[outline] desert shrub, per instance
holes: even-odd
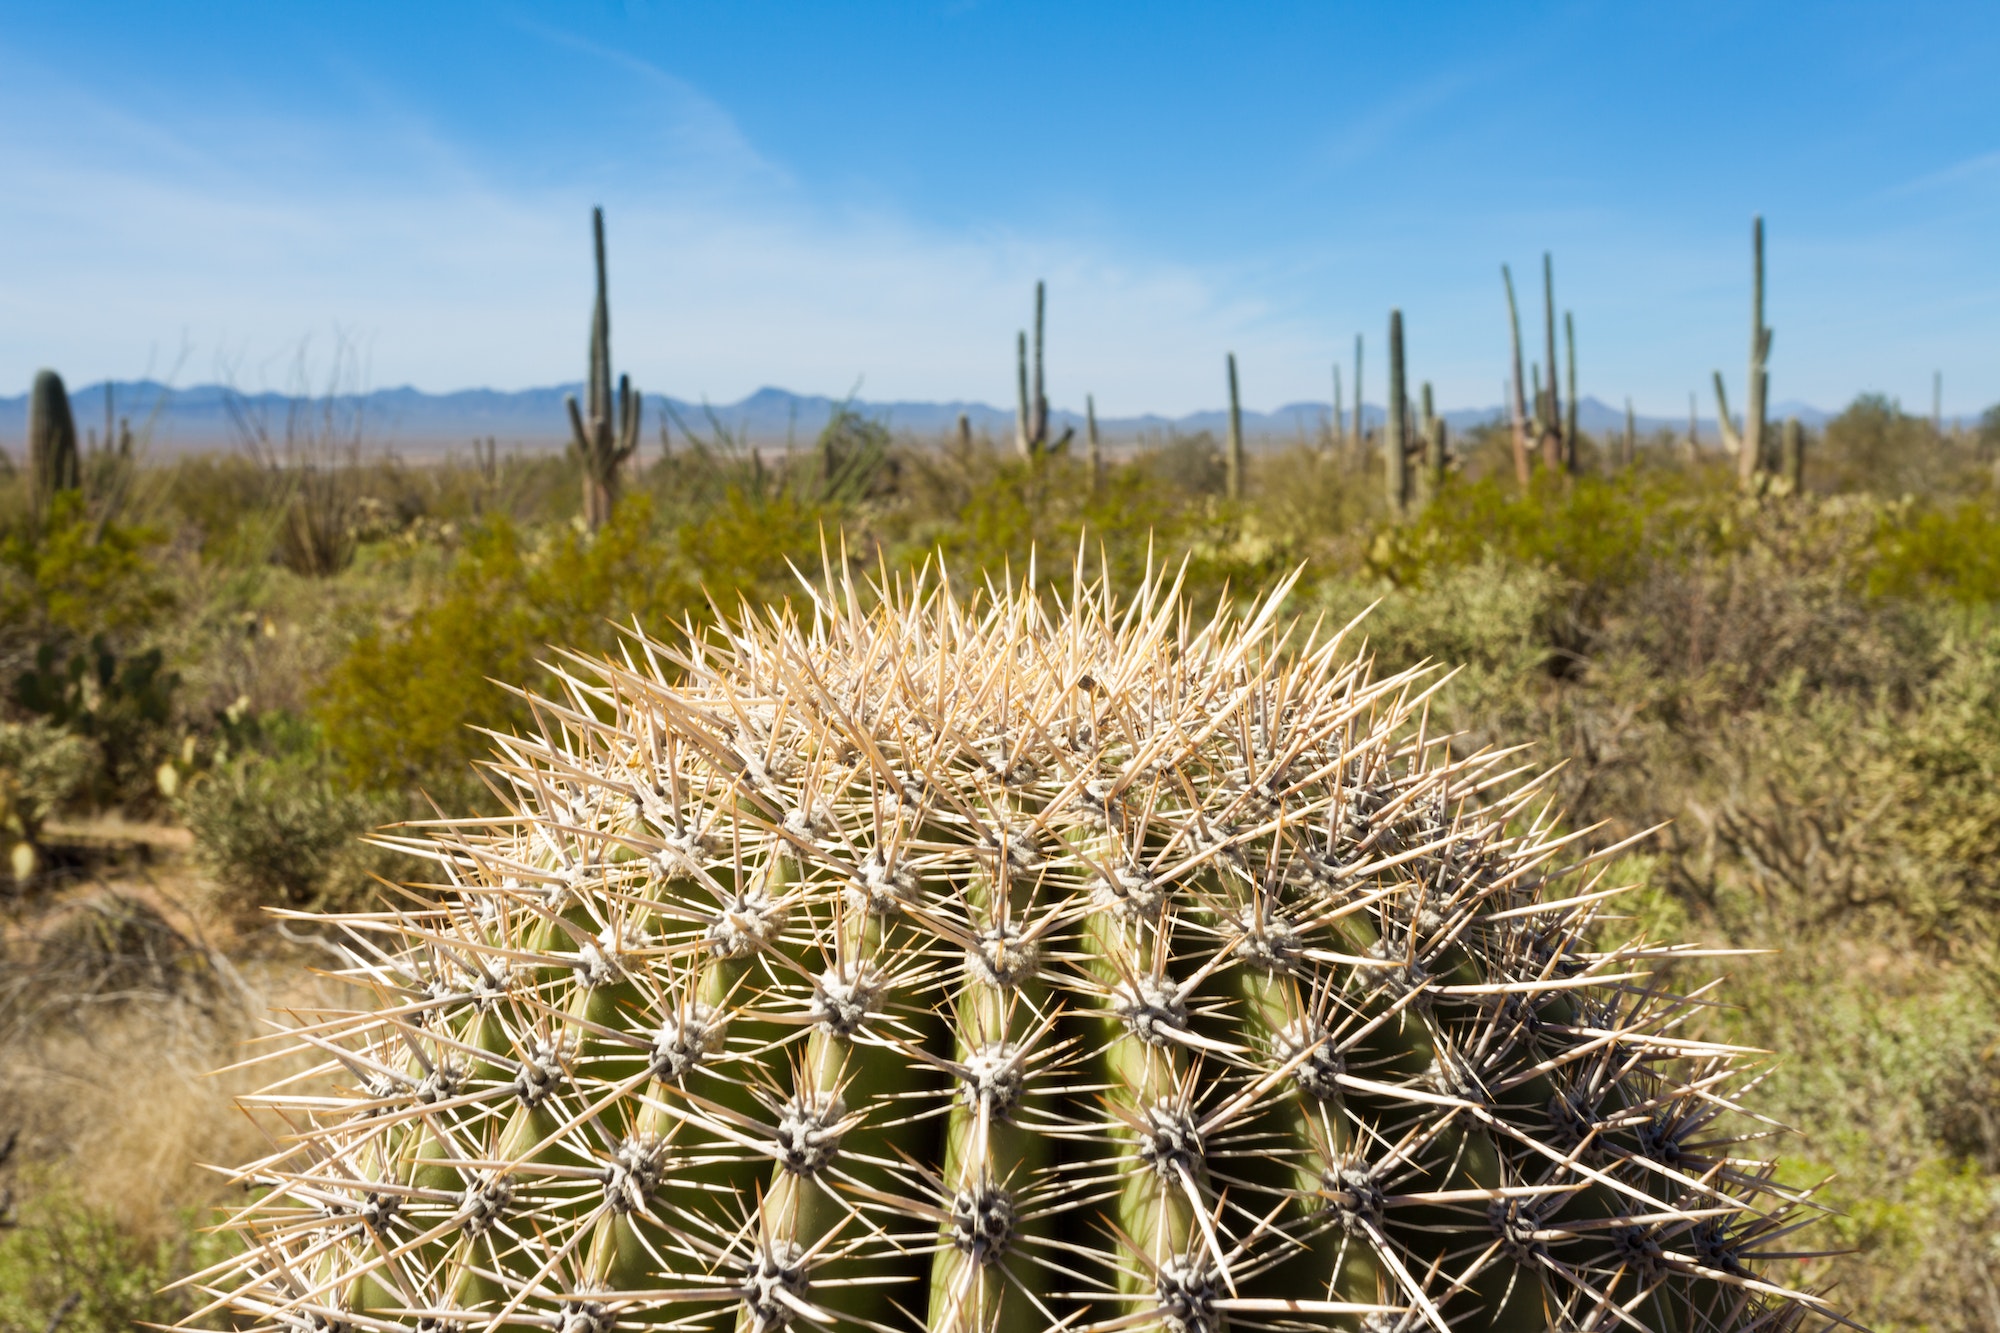
[[[1969,501],[1950,507],[1913,503],[1885,506],[1875,527],[1872,563],[1866,573],[1866,586],[1873,595],[1884,598],[1943,597],[1965,604],[2000,603],[2000,519],[1984,505]]]
[[[153,1236],[128,1230],[110,1212],[72,1198],[60,1184],[30,1179],[24,1183],[25,1198],[15,1229],[0,1231],[0,1329],[33,1333],[58,1327],[68,1333],[122,1333],[147,1325],[168,1325],[193,1312],[197,1303],[191,1292],[165,1290],[171,1283],[226,1253],[226,1240],[196,1228],[197,1217],[188,1215],[179,1231]]]
[[[525,704],[492,682],[531,679],[553,643],[582,649],[614,640],[613,622],[668,623],[702,606],[700,589],[685,572],[673,545],[653,533],[647,496],[628,496],[610,523],[594,535],[567,526],[528,532],[499,517],[470,530],[440,584],[404,622],[373,625],[359,634],[317,693],[314,712],[353,786],[375,788],[449,790],[473,800],[465,775],[487,746],[470,726],[516,727],[530,724]],[[735,562],[730,578],[761,576],[776,557],[765,510],[720,511],[693,544]],[[727,598],[735,589],[725,586],[710,591]]]
[[[32,870],[33,857],[16,849],[36,846],[44,822],[88,781],[93,767],[93,756],[84,741],[41,719],[22,723],[0,722],[0,839],[17,875],[25,863]]]
[[[220,908],[243,915],[265,905],[292,908],[350,908],[366,900],[374,888],[370,875],[383,857],[357,841],[363,833],[400,815],[399,804],[348,789],[330,765],[311,755],[252,755],[230,760],[192,780],[175,804],[178,814],[194,836],[196,857],[221,891]]]
[[[145,808],[154,795],[153,773],[172,744],[171,728],[179,675],[164,669],[164,655],[158,647],[120,656],[100,633],[85,647],[64,655],[54,643],[43,643],[32,666],[15,678],[11,701],[18,707],[84,739],[94,752],[89,794],[95,804]]]
[[[1937,437],[1929,420],[1903,412],[1899,404],[1882,394],[1862,394],[1825,426],[1808,458],[1807,479],[1817,489],[1870,492],[1889,498],[1940,494],[1960,488],[1970,456]]]

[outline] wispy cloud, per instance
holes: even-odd
[[[547,29],[543,31],[657,91],[680,168],[713,173],[722,183],[702,192],[603,178],[522,187],[483,169],[418,111],[376,108],[396,129],[393,146],[332,124],[262,122],[263,144],[216,143],[185,127],[160,126],[57,82],[0,95],[0,112],[34,98],[44,133],[0,133],[0,230],[19,257],[0,280],[10,317],[0,328],[0,383],[24,382],[36,366],[55,363],[79,380],[136,373],[158,345],[195,338],[194,374],[223,355],[243,367],[283,366],[300,337],[333,324],[368,345],[380,381],[436,388],[543,385],[579,374],[589,298],[587,206],[607,205],[616,355],[646,389],[726,401],[773,381],[802,390],[843,391],[864,373],[870,396],[1010,399],[1013,332],[1027,321],[1034,280],[1050,282],[1051,397],[1066,407],[1094,392],[1103,411],[1187,410],[1221,401],[1221,350],[1242,353],[1252,405],[1276,402],[1278,385],[1319,382],[1313,337],[1263,301],[1231,293],[1227,275],[1054,238],[1005,232],[940,233],[892,210],[837,214],[813,206],[699,89],[646,63]],[[285,148],[282,172],[252,169]]]
[[[1942,169],[1919,176],[1892,186],[1881,192],[1881,198],[1895,198],[1928,191],[1992,175],[2000,169],[2000,151],[1992,151],[1969,157]]]

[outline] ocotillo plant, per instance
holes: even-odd
[[[1226,365],[1229,400],[1226,454],[1226,495],[1230,501],[1239,501],[1243,498],[1245,460],[1236,359],[1233,352],[1226,355]]]
[[[593,221],[596,291],[590,338],[586,407],[580,409],[574,394],[564,398],[572,430],[570,448],[581,464],[584,520],[593,531],[609,520],[619,494],[621,469],[637,450],[642,415],[641,396],[633,390],[628,374],[619,376],[615,400],[612,391],[605,239],[602,208],[594,208]]]
[[[1563,419],[1558,382],[1558,367],[1556,357],[1556,319],[1553,292],[1552,255],[1545,251],[1544,259],[1546,371],[1545,406],[1541,416],[1543,431],[1541,443],[1544,463],[1552,469],[1564,468],[1566,453],[1563,437]]]
[[[571,659],[534,735],[501,739],[492,774],[507,811],[386,839],[430,859],[429,882],[392,908],[320,922],[346,938],[363,1005],[307,1015],[274,1053],[281,1077],[251,1104],[283,1122],[273,1153],[244,1170],[234,1255],[191,1281],[257,1327],[392,1333],[402,1330],[922,1329],[945,1333],[1223,1333],[1228,1328],[1456,1332],[1787,1329],[1822,1302],[1771,1282],[1764,1251],[1797,1251],[1806,1198],[1751,1151],[1765,1135],[1739,1107],[1739,1053],[1686,1031],[1711,989],[1678,996],[1655,973],[1702,952],[1619,937],[1605,865],[1624,845],[1586,853],[1501,749],[1461,755],[1430,725],[1420,672],[1378,678],[1346,645],[1276,615],[1291,585],[1204,622],[1158,577],[1121,602],[1079,570],[1064,603],[1003,583],[968,602],[940,579],[860,589],[831,574],[803,619],[782,608],[670,644],[639,637],[612,660]]]
[[[1578,399],[1576,373],[1576,357],[1573,312],[1565,311],[1564,316],[1566,363],[1566,389],[1567,399],[1563,433],[1563,448],[1564,466],[1568,472],[1575,473],[1579,467]]]
[[[1512,372],[1510,401],[1513,455],[1517,483],[1524,491],[1530,483],[1531,470],[1526,399],[1523,382],[1520,324],[1516,299],[1509,266],[1503,263],[1502,271],[1509,316]]]
[[[1804,432],[1797,416],[1789,416],[1783,423],[1781,438],[1781,474],[1787,494],[1798,495],[1803,493],[1803,477],[1805,453]]]
[[[1392,310],[1389,317],[1388,332],[1388,381],[1387,416],[1382,445],[1387,500],[1392,514],[1401,515],[1407,511],[1410,499],[1408,402],[1406,394],[1402,319],[1400,310]]]
[[[29,406],[27,449],[33,506],[37,515],[46,515],[58,493],[81,489],[81,471],[76,429],[69,399],[61,376],[52,369],[39,370],[32,383]]]

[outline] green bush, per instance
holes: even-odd
[[[108,1211],[85,1204],[32,1178],[20,1186],[26,1197],[15,1228],[0,1231],[0,1328],[10,1333],[37,1333],[57,1326],[65,1333],[123,1333],[147,1325],[169,1325],[192,1313],[197,1303],[190,1292],[165,1290],[171,1283],[225,1254],[226,1240],[196,1228],[198,1217],[186,1216],[182,1229],[171,1235],[147,1235],[130,1232]]]
[[[24,723],[0,722],[0,850],[8,853],[17,875],[23,862],[32,867],[32,853],[46,820],[88,781],[94,762],[87,744],[46,721],[36,720]]]
[[[327,765],[312,756],[252,754],[227,761],[193,779],[176,803],[178,814],[194,836],[196,859],[223,892],[222,907],[243,914],[264,906],[329,909],[351,908],[365,901],[374,889],[370,874],[386,856],[357,841],[365,832],[400,815],[400,805],[347,789]]]

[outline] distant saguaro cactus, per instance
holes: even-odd
[[[1044,454],[1062,451],[1073,437],[1075,428],[1070,427],[1052,444],[1049,439],[1049,408],[1045,392],[1044,359],[1045,283],[1039,280],[1036,285],[1031,380],[1027,334],[1024,330],[1017,338],[1017,448],[1022,458],[1032,460]]]
[[[1573,312],[1566,311],[1564,317],[1566,352],[1566,386],[1567,400],[1563,439],[1564,467],[1572,474],[1579,468],[1579,446],[1578,401],[1576,373],[1576,351]]]
[[[1553,296],[1552,256],[1545,251],[1544,260],[1546,371],[1545,409],[1541,415],[1543,432],[1541,441],[1544,461],[1551,469],[1564,467],[1563,417],[1558,382],[1555,303]]]
[[[1751,336],[1744,420],[1739,434],[1730,421],[1723,380],[1719,370],[1713,376],[1718,406],[1719,428],[1725,446],[1736,452],[1739,481],[1747,489],[1756,486],[1759,475],[1768,470],[1764,442],[1768,387],[1768,359],[1774,333],[1764,322],[1764,233],[1761,215],[1753,218],[1753,267]]]
[[[596,292],[590,337],[587,409],[580,409],[575,395],[566,395],[565,404],[572,428],[571,449],[582,467],[583,509],[586,524],[594,531],[608,520],[617,501],[621,466],[636,453],[642,416],[641,397],[632,388],[628,374],[619,377],[615,401],[611,384],[606,256],[602,208],[593,209]]]
[[[1805,446],[1803,429],[1797,416],[1789,416],[1783,423],[1781,439],[1781,473],[1787,493],[1797,495],[1803,491],[1803,477]]]
[[[61,376],[53,370],[43,369],[36,374],[31,391],[28,428],[28,456],[35,513],[46,514],[57,493],[81,489],[81,470],[75,425],[70,402]]]
[[[1088,458],[1091,495],[1096,495],[1101,490],[1103,479],[1103,461],[1099,431],[1094,409],[1094,395],[1086,394],[1086,415]]]
[[[1364,400],[1363,381],[1363,335],[1357,333],[1355,340],[1353,428],[1351,438],[1351,446],[1359,459],[1365,441],[1363,407]]]
[[[1410,499],[1408,402],[1406,397],[1402,314],[1398,309],[1390,311],[1388,331],[1389,376],[1386,424],[1382,449],[1385,466],[1386,494],[1392,514],[1402,515],[1407,511]]]
[[[1226,496],[1234,502],[1242,499],[1244,487],[1244,450],[1236,358],[1232,351],[1226,357],[1229,402],[1226,464]]]
[[[1503,263],[1502,268],[1510,325],[1512,375],[1510,399],[1513,457],[1517,483],[1525,490],[1531,479],[1531,457],[1528,436],[1528,415],[1523,377],[1520,326],[1517,304],[1509,266]]]
[[[1444,418],[1435,411],[1432,385],[1427,380],[1421,387],[1422,440],[1424,451],[1424,465],[1421,476],[1421,500],[1426,505],[1435,499],[1442,487],[1449,460],[1448,449],[1448,428]]]

